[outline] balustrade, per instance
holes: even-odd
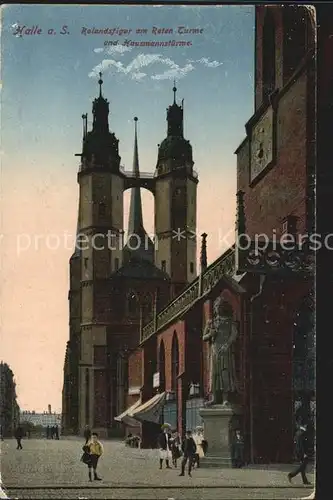
[[[181,314],[197,300],[201,297],[209,293],[210,291],[224,275],[231,276],[234,272],[234,248],[228,250],[222,255],[205,270],[201,277],[197,277],[184,291],[165,307],[157,316],[157,330],[158,330],[165,326]],[[141,341],[143,341],[155,333],[155,325],[153,320],[143,328]],[[199,280],[202,280],[201,292],[200,293]]]

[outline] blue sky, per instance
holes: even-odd
[[[207,153],[202,146],[208,142],[217,146],[211,151],[229,160],[244,134],[244,121],[251,113],[253,101],[253,32],[254,21],[253,6],[198,7],[92,6],[7,6],[3,13],[3,48],[6,52],[3,62],[3,148],[7,153],[22,149],[34,156],[47,147],[48,153],[60,154],[66,171],[75,161],[71,155],[81,147],[81,113],[87,111],[91,116],[91,100],[97,93],[96,79],[87,76],[104,60],[114,59],[126,67],[141,54],[143,65],[148,55],[160,55],[160,61],[140,68],[147,76],[138,81],[133,78],[134,72],[118,72],[114,65],[104,71],[104,92],[111,103],[111,127],[119,138],[123,163],[131,164],[133,135],[132,118],[137,115],[140,121],[140,149],[145,151],[143,170],[153,170],[156,162],[156,146],[165,136],[165,109],[172,99],[172,78],[155,80],[151,77],[171,69],[164,61],[169,59],[181,68],[173,72],[177,81],[179,98],[185,98],[186,120],[185,132],[195,148],[195,158],[199,171],[215,167],[203,164]],[[121,53],[94,52],[102,48],[105,40],[116,39],[122,41],[125,37],[108,37],[101,35],[81,35],[81,27],[102,27],[148,28],[152,26],[176,28],[181,25],[204,28],[204,34],[185,37],[194,42],[190,48],[137,48]],[[54,28],[59,32],[63,25],[68,25],[69,35],[27,35],[21,38],[13,36],[15,23],[29,27],[37,24],[44,30]],[[155,37],[150,35],[141,38],[164,40],[182,38],[166,36]],[[190,66],[194,67],[182,76],[182,69]],[[207,67],[207,62],[220,63],[215,67]]]
[[[214,260],[223,250],[218,232],[230,233],[232,242],[235,221],[236,181],[236,157],[233,153],[245,136],[244,126],[253,113],[254,95],[254,6],[193,6],[82,6],[8,5],[2,9],[2,89],[1,93],[2,227],[3,302],[2,327],[6,333],[2,346],[2,356],[12,367],[17,379],[20,405],[25,409],[45,410],[49,403],[60,410],[63,360],[68,333],[68,261],[73,247],[52,250],[39,243],[17,254],[17,237],[23,233],[27,237],[61,235],[67,230],[75,237],[77,215],[78,187],[76,177],[79,162],[74,153],[80,153],[82,141],[82,113],[88,112],[88,124],[91,119],[92,100],[98,95],[96,72],[103,66],[103,92],[110,102],[110,129],[118,136],[122,164],[129,170],[132,166],[134,134],[133,117],[139,116],[138,132],[140,167],[142,171],[154,171],[157,158],[157,145],[166,137],[166,109],[173,101],[173,78],[177,80],[178,98],[185,100],[185,136],[192,143],[195,168],[199,174],[198,199],[198,231],[208,233],[208,261]],[[147,28],[149,32],[153,26],[177,30],[178,26],[204,29],[203,34],[183,36],[194,44],[187,48],[157,47],[108,50],[103,43],[112,37],[104,35],[81,35],[82,28],[132,28],[133,40],[181,40],[179,35],[135,35],[136,28]],[[151,194],[143,192],[144,222],[148,231],[153,232],[153,202]],[[42,28],[43,34],[14,36],[17,26]],[[63,25],[68,26],[69,35],[59,34]],[[128,210],[129,192],[125,196],[125,217]],[[47,35],[48,29],[56,29],[57,35]],[[112,38],[123,42],[125,36]],[[33,358],[35,370],[29,369]]]

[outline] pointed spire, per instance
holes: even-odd
[[[207,245],[206,238],[207,240],[207,235],[208,234],[204,233],[201,235],[202,239],[201,249],[200,260],[200,264],[201,272],[205,271],[205,270],[207,267]]]
[[[172,105],[167,108],[168,135],[169,136],[174,136],[183,137],[183,108],[176,103],[176,95],[177,89],[175,85],[176,83],[174,80],[173,94],[174,92],[174,100]]]
[[[87,139],[86,138],[87,132],[87,115],[88,117],[87,112],[86,114],[82,114],[83,126],[83,140]]]
[[[102,73],[99,73],[100,77],[98,81],[100,88],[99,95],[100,96],[93,101],[93,110],[92,108],[93,116],[93,130],[100,133],[109,133],[108,114],[109,116],[109,104],[107,100],[102,95],[102,87],[103,81],[101,78]]]
[[[174,80],[174,85],[173,89],[174,95],[174,104],[176,104],[176,94],[177,90],[176,85],[176,80]]]
[[[135,187],[131,189],[130,208],[129,214],[128,233],[129,237],[132,234],[141,234],[143,227],[142,207],[141,198],[140,187]],[[133,176],[138,179],[140,175],[139,170],[138,143],[137,136],[137,124],[138,118],[136,117],[134,118],[135,128],[134,150],[133,163]]]
[[[100,90],[99,97],[102,97],[102,86],[103,82],[102,78],[102,74],[103,73],[99,72],[99,76],[100,78],[98,82],[99,86],[100,86]]]

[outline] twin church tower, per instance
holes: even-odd
[[[192,147],[184,137],[183,106],[177,104],[175,86],[173,104],[167,108],[167,136],[158,147],[158,158],[154,174],[140,174],[137,129],[137,118],[134,118],[135,128],[133,170],[127,173],[122,167],[117,136],[109,130],[109,104],[102,91],[101,73],[99,96],[92,102],[93,123],[91,132],[87,130],[87,115],[83,115],[83,145],[78,180],[80,192],[76,249],[70,260],[70,286],[69,297],[70,319],[70,338],[67,346],[64,373],[63,400],[63,429],[65,433],[81,432],[87,424],[104,435],[115,427],[114,417],[125,409],[125,397],[128,388],[127,355],[140,343],[140,326],[152,319],[153,315],[183,290],[196,276],[197,243],[196,238],[196,199],[198,179],[193,167]],[[153,194],[155,202],[155,236],[151,239],[144,230],[140,188],[148,189]],[[123,192],[131,188],[130,208],[127,240],[124,241]]]

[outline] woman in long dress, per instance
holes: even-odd
[[[163,424],[162,427],[162,432],[159,437],[158,442],[159,447],[160,469],[162,469],[163,464],[163,460],[165,460],[167,470],[168,469],[170,469],[170,460],[172,459],[171,444],[172,440],[170,431],[172,427],[168,424]]]
[[[204,439],[203,428],[202,426],[197,426],[193,435],[193,438],[195,442],[197,447],[193,465],[196,465],[198,469],[200,466],[200,459],[204,457],[205,456],[203,446]]]

